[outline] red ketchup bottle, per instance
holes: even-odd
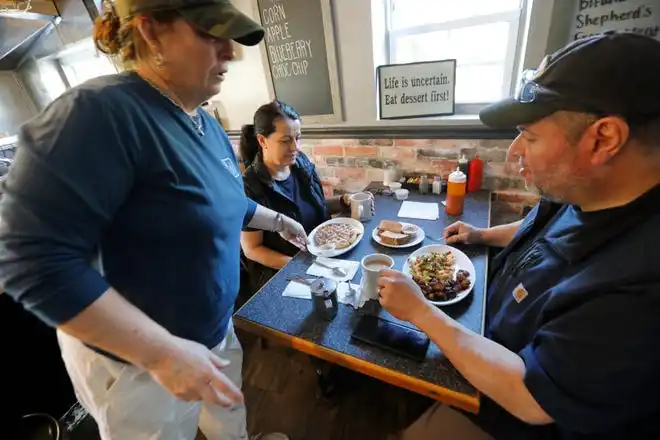
[[[467,192],[473,192],[477,191],[481,188],[483,177],[483,161],[478,158],[480,157],[476,156],[470,162],[468,168],[468,175]]]

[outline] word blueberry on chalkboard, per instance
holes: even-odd
[[[333,88],[331,84],[322,6],[322,2],[328,0],[257,0],[260,17],[265,30],[265,53],[270,69],[270,75],[273,82],[273,91],[276,98],[293,106],[304,116],[313,115],[331,115],[335,113],[333,101]]]
[[[455,60],[445,60],[443,61],[382,66],[378,69],[380,92],[380,111],[381,119],[389,119],[454,114],[454,94]]]

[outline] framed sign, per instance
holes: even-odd
[[[653,0],[600,1],[596,0],[574,0],[573,14],[571,20],[569,42],[610,30],[632,32],[660,39],[660,1]]]
[[[264,40],[261,44],[261,51],[268,78],[268,85],[271,98],[280,100],[294,107],[301,115],[305,122],[338,122],[343,120],[341,105],[334,33],[330,0],[256,0],[255,6],[266,33]]]
[[[377,67],[377,74],[379,90],[379,113],[380,119],[399,119],[451,115],[455,114],[455,91],[456,59],[402,64],[385,65]]]

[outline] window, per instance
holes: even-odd
[[[516,65],[519,31],[523,13],[526,9],[527,0],[387,0],[389,63],[394,64],[449,59],[457,59],[456,82],[456,93],[457,113],[461,104],[486,104],[510,95]]]
[[[68,83],[72,87],[99,76],[117,73],[117,70],[110,59],[97,51],[92,40],[88,39],[76,44],[59,54],[58,55],[58,60]]]

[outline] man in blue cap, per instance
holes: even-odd
[[[509,157],[518,164],[526,182],[540,190],[541,201],[522,222],[481,230],[459,222],[444,230],[447,243],[485,244],[504,248],[495,261],[488,282],[485,335],[474,334],[426,301],[417,284],[399,272],[384,272],[380,278],[381,304],[395,316],[413,323],[432,338],[452,363],[483,395],[479,415],[467,415],[437,404],[403,434],[403,439],[562,439],[569,440],[660,439],[660,351],[655,347],[660,330],[660,79],[660,41],[630,33],[607,33],[573,42],[545,59],[537,71],[525,73],[517,95],[484,108],[479,115],[484,124],[495,127],[517,127],[520,133],[510,146]]]

